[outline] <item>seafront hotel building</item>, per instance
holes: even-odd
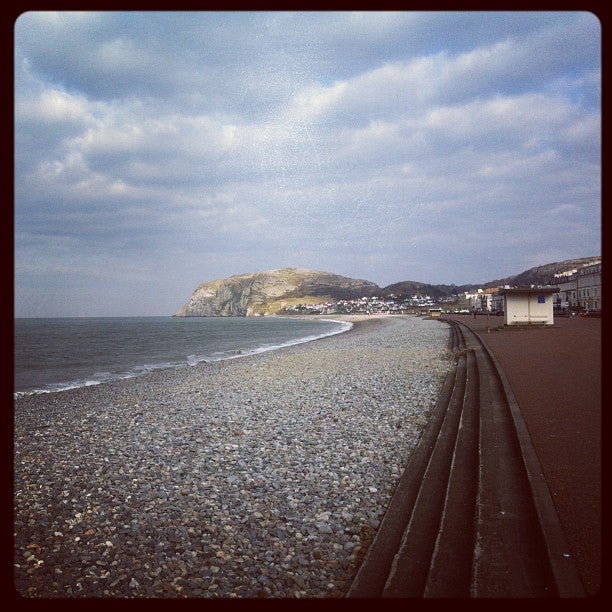
[[[555,275],[558,280],[555,284],[559,287],[559,292],[555,296],[555,308],[560,309],[576,309],[586,311],[602,311],[601,261],[596,261],[582,268]]]

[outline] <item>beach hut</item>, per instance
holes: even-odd
[[[503,295],[504,324],[509,326],[522,325],[554,325],[553,304],[553,294],[559,292],[559,287],[545,287],[543,288],[517,288],[501,289],[499,293]]]

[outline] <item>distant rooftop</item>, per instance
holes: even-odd
[[[515,287],[513,288],[508,288],[500,289],[500,294],[529,294],[556,293],[560,291],[560,287],[541,287],[537,288],[531,287]]]

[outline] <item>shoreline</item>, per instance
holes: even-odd
[[[447,354],[448,326],[414,317],[365,316],[360,320],[348,315],[353,327],[346,332],[238,359],[207,363],[58,393],[20,397],[15,400],[15,574],[17,591],[25,597],[151,597],[155,598],[342,597],[370,543],[412,449],[416,446],[451,364]]]
[[[80,388],[90,387],[126,379],[136,378],[150,373],[154,371],[169,371],[196,366],[200,363],[207,363],[235,359],[261,353],[283,349],[291,346],[310,342],[350,331],[354,323],[347,319],[342,320],[339,318],[333,319],[323,316],[310,318],[315,318],[344,325],[348,323],[349,327],[312,336],[300,336],[277,345],[266,345],[247,350],[240,349],[217,358],[202,357],[192,364],[188,359],[182,363],[170,364],[156,363],[147,365],[137,364],[134,368],[134,372],[113,375],[99,380],[70,380],[48,383],[46,387],[24,390],[13,391],[13,399],[35,395],[43,395],[62,392]],[[288,316],[284,318],[292,318],[309,321],[309,317],[299,316],[294,317]],[[135,372],[139,368],[143,368],[143,371]]]

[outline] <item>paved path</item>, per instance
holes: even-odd
[[[553,327],[515,330],[497,330],[504,324],[501,317],[458,315],[445,314],[444,318],[457,320],[470,326],[482,339],[493,354],[506,375],[525,420],[569,544],[575,557],[578,569],[588,594],[596,594],[601,584],[601,509],[602,505],[601,428],[601,318],[556,318]]]

